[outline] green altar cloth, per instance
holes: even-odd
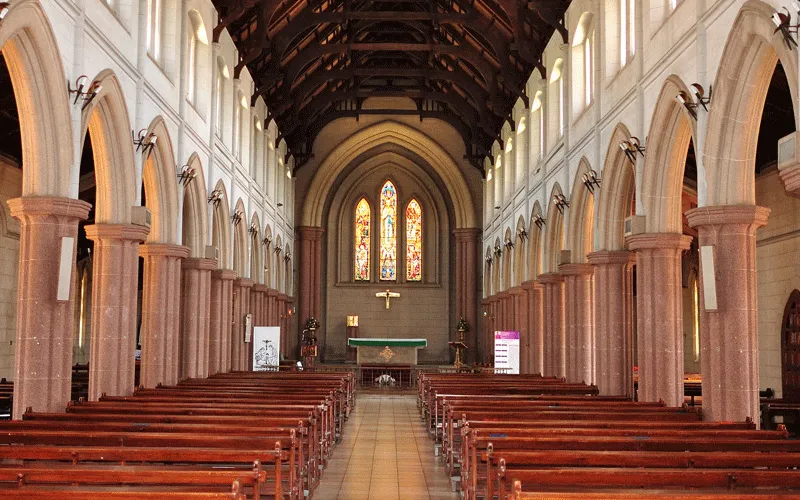
[[[370,338],[348,338],[348,346],[357,348],[357,362],[359,365],[366,364],[394,364],[417,365],[417,351],[421,348],[427,347],[427,340],[418,338],[414,339]]]

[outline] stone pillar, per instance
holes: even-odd
[[[565,298],[565,314],[566,376],[568,382],[593,384],[595,380],[595,335],[593,265],[573,263],[559,266],[559,271],[565,280],[564,294]]]
[[[217,268],[215,259],[195,258],[183,259],[182,266],[183,277],[181,297],[182,301],[181,350],[181,378],[203,378],[209,375],[209,331],[211,316],[211,279],[212,271]]]
[[[618,395],[633,396],[633,364],[634,334],[632,269],[635,262],[635,253],[623,250],[595,252],[588,255],[589,262],[595,266],[595,309],[596,383],[602,395]]]
[[[466,354],[467,363],[477,359],[477,337],[479,330],[476,306],[478,302],[480,284],[478,280],[481,264],[478,259],[478,242],[481,231],[477,228],[462,228],[454,230],[455,242],[455,264],[456,318],[464,318],[470,330],[465,335],[466,343],[468,347]]]
[[[514,330],[520,331],[520,373],[530,373],[529,360],[529,330],[527,294],[521,285],[510,289],[509,292],[513,301],[514,307]]]
[[[543,295],[543,341],[544,345],[543,354],[543,375],[548,376],[566,377],[565,354],[566,356],[564,317],[564,277],[556,273],[549,273],[538,276],[538,281],[544,286]]]
[[[233,312],[231,338],[231,371],[242,371],[247,370],[248,366],[247,358],[249,351],[249,344],[245,342],[245,332],[246,316],[250,311],[250,290],[254,283],[252,280],[245,278],[236,278],[233,284],[234,291],[233,296]]]
[[[637,268],[638,400],[643,401],[658,401],[663,399],[668,406],[679,406],[683,404],[683,378],[684,374],[682,308],[682,274],[681,253],[690,247],[691,237],[676,233],[646,233],[627,237],[628,248],[637,252]]]
[[[498,309],[498,321],[496,327],[497,330],[507,330],[509,326],[508,321],[508,314],[509,306],[508,301],[509,295],[507,291],[502,291],[497,294],[498,301],[497,305]]]
[[[227,372],[231,370],[231,345],[230,347],[232,312],[233,290],[233,281],[237,275],[231,270],[223,269],[217,269],[211,273],[211,287],[209,337],[209,375]]]
[[[712,247],[714,269],[704,269],[702,255],[700,261],[701,269],[699,286],[700,298],[701,367],[703,390],[703,413],[705,418],[715,421],[741,421],[750,416],[757,422],[760,414],[759,391],[758,321],[756,250],[756,229],[766,225],[770,210],[763,207],[742,205],[706,207],[692,209],[686,213],[689,224],[698,229],[700,247]],[[705,273],[713,273],[716,289],[716,308],[706,302],[704,277]]]
[[[253,326],[266,326],[265,318],[266,296],[268,288],[264,284],[255,283],[251,289],[250,296],[250,309],[253,316]]]
[[[322,250],[322,238],[325,230],[321,227],[307,226],[297,227],[298,241],[300,255],[299,264],[299,285],[295,288],[299,293],[297,310],[300,324],[305,324],[312,316],[320,321],[321,326],[316,333],[320,347],[320,351],[324,351],[327,324],[321,320],[322,314],[322,265],[324,257]],[[282,352],[288,352],[288,331],[282,331]],[[300,332],[294,332],[295,336]],[[281,309],[284,313],[286,309]]]
[[[473,358],[475,362],[480,362],[485,358],[486,352],[486,340],[491,330],[492,317],[491,316],[491,305],[490,298],[489,297],[482,299],[481,304],[482,311],[481,312],[481,330],[479,335],[476,340],[476,352]]]
[[[528,361],[529,373],[538,374],[543,374],[544,370],[543,363],[544,357],[543,353],[544,349],[543,324],[544,319],[543,298],[544,285],[536,281],[527,281],[522,284],[525,295],[527,312],[528,348]]]
[[[167,244],[147,243],[139,247],[139,255],[144,259],[144,270],[142,298],[141,353],[140,385],[149,388],[155,388],[158,384],[175,385],[178,381],[180,362],[180,333],[181,263],[189,254],[189,249],[183,246]]]
[[[145,226],[117,224],[96,224],[85,227],[86,237],[94,242],[92,305],[89,374],[89,400],[96,401],[101,395],[118,396],[130,395],[134,389],[137,312],[139,243],[146,239],[149,229]]]
[[[278,292],[273,289],[269,289],[267,293],[267,326],[278,326],[278,321],[276,317],[277,305],[277,300]]]
[[[67,198],[28,196],[7,201],[11,215],[20,221],[20,230],[14,389],[13,400],[13,419],[20,419],[26,408],[31,407],[36,412],[63,412],[71,396],[71,375],[74,317],[75,274],[74,259],[79,221],[87,217],[91,207],[87,202]],[[73,238],[69,294],[66,300],[59,301],[57,297],[62,240],[66,237]]]
[[[287,339],[286,343],[287,353],[291,353],[296,352],[298,359],[300,356],[299,350],[300,340],[300,332],[297,326],[297,320],[299,319],[296,314],[295,305],[295,297],[287,295],[284,305],[285,323],[285,328],[287,332]]]
[[[285,318],[286,314],[286,303],[287,295],[283,293],[279,293],[276,297],[275,306],[275,316],[274,320],[276,325],[280,327],[281,337],[280,343],[281,345],[280,352],[283,357],[288,357],[288,337],[289,333],[286,328]]]

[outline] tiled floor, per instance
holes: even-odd
[[[455,500],[460,497],[451,491],[447,471],[433,455],[433,443],[426,434],[416,406],[416,394],[388,393],[360,393],[357,398],[356,408],[345,427],[342,442],[337,448],[311,500]]]

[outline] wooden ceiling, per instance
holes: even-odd
[[[235,69],[235,77],[247,65],[256,85],[255,99],[262,95],[281,132],[275,143],[285,139],[298,169],[311,158],[314,139],[323,127],[338,118],[372,114],[417,116],[422,120],[433,117],[449,123],[462,135],[467,151],[465,158],[482,171],[484,157],[491,157],[491,149],[506,120],[514,127],[511,114],[514,103],[520,98],[528,105],[524,87],[534,68],[545,74],[540,55],[555,30],[567,41],[563,17],[570,0],[375,0],[213,0],[221,19],[214,31],[214,40],[227,28],[239,50],[240,60]],[[416,109],[365,109],[361,106],[368,97],[408,97],[416,103]]]

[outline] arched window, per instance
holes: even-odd
[[[407,206],[405,215],[406,233],[406,281],[422,281],[422,209],[419,203],[416,199],[412,199]]]
[[[394,184],[390,181],[386,181],[380,193],[380,280],[387,281],[391,281],[396,280],[396,265],[397,243],[396,231],[397,219],[397,193]]]
[[[198,84],[198,73],[200,45],[208,45],[208,38],[205,26],[200,15],[195,9],[189,12],[190,25],[191,27],[188,34],[187,61],[187,99],[190,103],[195,104]]]
[[[147,22],[146,33],[147,51],[155,61],[160,61],[161,26],[162,6],[162,0],[147,0]]]
[[[370,205],[366,198],[362,198],[356,206],[355,210],[354,273],[355,281],[369,281],[370,277],[370,252],[371,244],[370,240],[371,216],[371,210]]]
[[[563,137],[566,122],[565,117],[565,80],[563,76],[564,62],[563,58],[558,58],[554,64],[550,79],[551,89],[556,100],[553,104],[557,107],[557,123],[558,127],[557,132],[559,138]]]
[[[636,41],[635,34],[635,0],[620,0],[620,66],[625,66],[635,53],[635,45]]]
[[[230,74],[226,64],[225,64],[220,57],[217,62],[217,68],[215,84],[216,100],[216,136],[221,137],[223,126],[223,119],[225,110],[224,101],[224,97],[226,85],[226,80],[229,78]]]

